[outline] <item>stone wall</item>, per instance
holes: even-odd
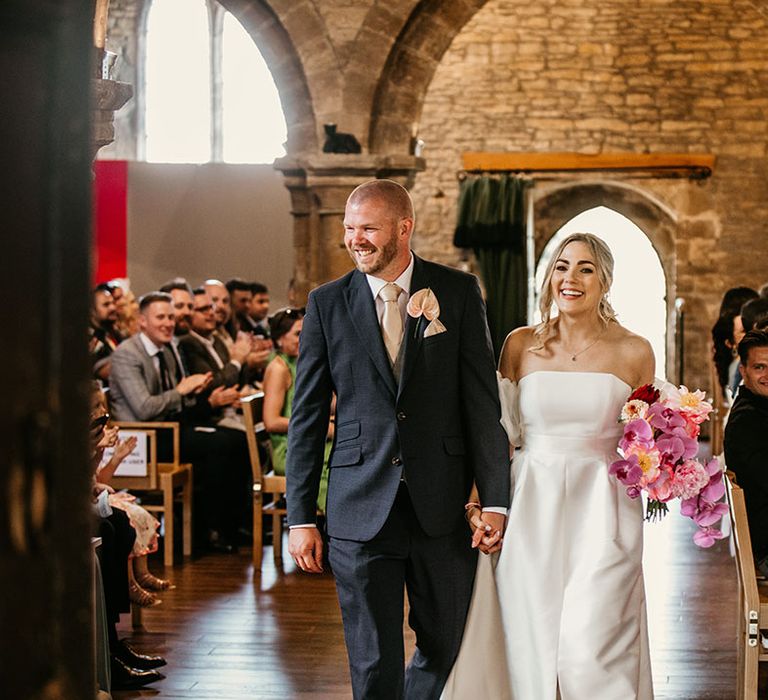
[[[323,123],[332,121],[355,134],[376,163],[407,157],[414,129],[426,143],[427,170],[417,176],[414,192],[418,213],[416,249],[423,254],[453,265],[470,266],[451,245],[458,188],[456,177],[463,151],[708,152],[718,157],[713,177],[704,182],[591,174],[536,181],[538,251],[560,221],[549,209],[552,193],[572,182],[597,184],[606,193],[618,182],[631,200],[648,200],[648,210],[665,213],[639,222],[653,240],[663,238],[670,304],[676,295],[687,299],[686,381],[706,386],[707,332],[723,291],[734,284],[760,285],[768,276],[764,230],[768,209],[768,10],[752,0],[565,0],[388,0],[221,0],[248,28],[273,71],[289,125],[288,156],[298,163],[312,163],[322,145]],[[326,275],[322,262],[338,244],[333,219],[340,205],[297,208],[297,201],[323,203],[321,164],[312,173],[284,165],[294,204],[297,278],[313,284]],[[140,80],[138,30],[145,0],[112,0],[108,48],[122,48],[122,80]],[[134,103],[117,120],[118,138],[113,150],[119,156],[134,153],[138,125]],[[332,177],[362,178],[383,172],[378,165],[363,175],[351,166],[348,172],[333,162]],[[406,163],[400,174],[406,178],[421,167]],[[654,236],[654,220],[664,235]]]
[[[758,285],[768,280],[768,252],[764,233],[768,216],[768,19],[750,2],[723,0],[664,2],[656,0],[542,0],[534,4],[513,0],[491,0],[468,22],[445,53],[426,95],[418,133],[426,143],[427,170],[418,176],[413,192],[419,214],[415,248],[426,256],[461,265],[460,255],[451,244],[458,190],[457,176],[463,151],[702,152],[718,156],[714,176],[708,181],[618,178],[638,193],[660,201],[674,215],[674,256],[665,260],[675,294],[686,299],[686,381],[707,386],[707,335],[724,289],[737,284]],[[537,183],[535,198],[545,198],[552,188],[580,178],[564,175],[558,181]],[[537,228],[538,250],[555,230]],[[618,179],[605,174],[589,178],[607,184]],[[536,210],[545,220],[546,208]]]

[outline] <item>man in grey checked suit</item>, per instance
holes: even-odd
[[[348,198],[344,221],[344,241],[357,269],[311,293],[303,325],[287,457],[289,549],[301,570],[321,572],[323,542],[315,524],[315,505],[332,396],[337,395],[335,441],[331,457],[326,516],[330,558],[341,606],[355,698],[438,698],[459,649],[471,593],[476,562],[469,529],[463,519],[465,502],[475,481],[484,508],[482,516],[496,539],[502,531],[509,499],[508,443],[499,422],[500,408],[484,306],[475,277],[417,258],[409,248],[415,220],[408,191],[392,181],[375,179],[358,187]],[[411,626],[417,634],[417,648],[405,672],[402,630],[404,589],[408,591]],[[422,301],[429,295],[439,303],[439,322],[406,311],[410,297]]]
[[[233,466],[242,460],[241,435],[215,429],[210,421],[212,405],[200,395],[211,382],[211,372],[187,375],[178,365],[169,345],[173,336],[174,317],[170,294],[154,291],[141,298],[139,308],[139,333],[124,341],[113,354],[110,388],[110,411],[118,421],[178,421],[180,425],[181,459],[194,464],[196,539],[219,551],[232,551],[234,547],[236,505],[245,486]],[[158,440],[158,459],[169,459],[170,445],[162,440],[168,436],[162,432]]]

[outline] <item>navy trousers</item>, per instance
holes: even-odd
[[[389,516],[379,533],[370,541],[360,542],[330,538],[329,553],[342,613],[354,695],[354,699],[421,700],[438,699],[458,653],[470,601],[478,553],[470,547],[471,533],[462,519],[454,532],[442,537],[428,537],[419,525],[405,483],[402,483]],[[416,651],[405,672],[403,632],[404,591],[407,592],[410,607],[409,624],[416,634]]]

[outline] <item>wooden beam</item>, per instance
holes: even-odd
[[[715,156],[710,154],[646,153],[613,153],[587,154],[563,152],[464,152],[463,157],[463,167],[465,171],[486,172],[502,171],[523,172],[586,171],[630,171],[637,170],[689,172],[705,177],[711,175],[715,161]]]

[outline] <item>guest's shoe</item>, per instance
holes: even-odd
[[[129,585],[129,598],[132,603],[142,607],[152,607],[160,604],[162,601],[153,594],[145,590],[135,582],[131,582]]]
[[[111,690],[128,690],[137,689],[166,678],[163,674],[155,670],[140,670],[131,668],[118,658],[112,654],[111,659]]]
[[[139,670],[150,670],[167,665],[167,661],[162,656],[143,654],[139,652],[124,640],[120,640],[114,650],[114,655],[128,667]]]
[[[160,591],[174,589],[177,587],[169,580],[159,578],[148,572],[144,572],[136,577],[136,582],[144,589],[150,591]]]

